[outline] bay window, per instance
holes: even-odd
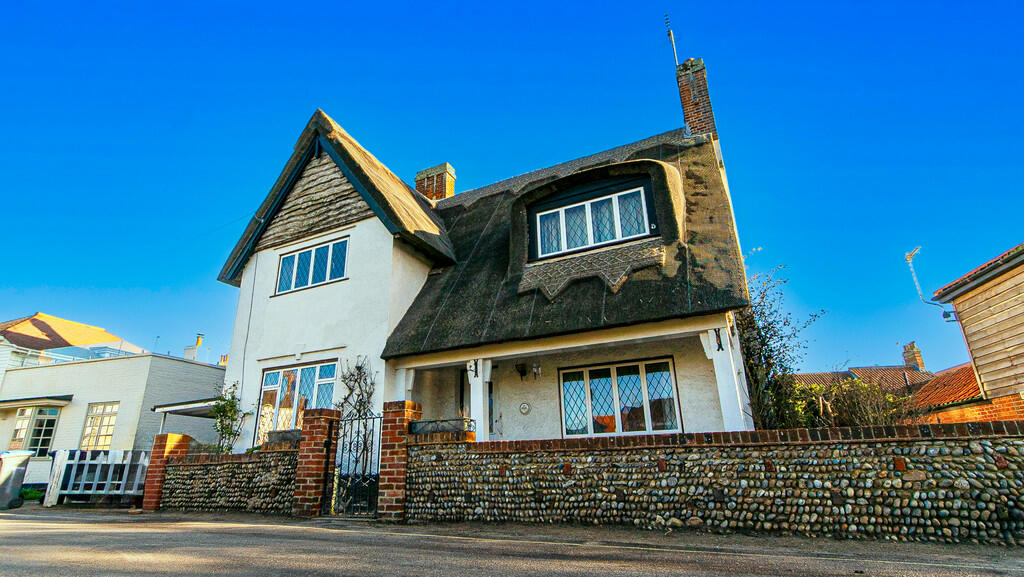
[[[303,410],[315,408],[332,408],[337,368],[337,362],[324,363],[283,369],[268,370],[264,372],[257,417],[255,446],[263,443],[270,431],[301,428]]]
[[[326,283],[345,278],[348,239],[342,239],[281,256],[278,272],[277,289],[277,294]]]
[[[670,359],[656,360],[561,370],[559,374],[562,399],[563,431],[565,436],[632,434],[681,431],[673,367]]]

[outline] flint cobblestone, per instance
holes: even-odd
[[[933,438],[856,441],[834,439],[830,442],[762,444],[747,446],[663,446],[652,441],[641,447],[581,448],[559,445],[553,448],[468,443],[409,445],[405,499],[405,519],[417,521],[502,521],[633,525],[649,529],[687,528],[719,532],[759,532],[899,540],[1024,544],[1024,439],[1017,436],[970,440]]]
[[[298,450],[278,450],[247,455],[194,455],[167,463],[160,508],[187,511],[241,511],[292,514],[298,456]]]

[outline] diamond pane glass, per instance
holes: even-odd
[[[594,243],[598,243],[615,240],[614,213],[613,202],[611,198],[607,198],[592,203],[590,209]]]
[[[299,402],[299,408],[308,408],[312,403],[317,370],[316,367],[306,367],[301,369],[300,373],[299,394],[300,397]]]
[[[332,280],[345,277],[345,263],[347,248],[347,241],[342,241],[333,244],[331,260],[330,277]]]
[[[278,292],[286,291],[291,289],[292,276],[295,257],[293,255],[282,258],[281,261],[278,284]]]
[[[595,369],[589,371],[593,429],[594,434],[605,433],[617,432],[615,409],[612,386],[611,369]]]
[[[282,372],[280,387],[281,395],[275,427],[276,430],[285,430],[294,428],[294,408],[298,375],[296,370],[287,370]]]
[[[326,280],[327,274],[328,257],[329,247],[325,246],[315,248],[313,263],[312,283],[314,284],[323,282]]]
[[[264,377],[263,388],[268,389],[276,388],[279,381],[280,373],[275,371],[266,373]]]
[[[549,254],[561,251],[561,232],[560,215],[557,211],[552,213],[544,214],[539,217],[540,225],[540,255]]]
[[[648,392],[653,430],[669,430],[678,428],[670,366],[668,362],[658,362],[645,365]]]
[[[334,379],[336,372],[336,364],[327,364],[319,366],[319,379]]]
[[[640,190],[629,193],[618,197],[620,223],[623,238],[634,236],[646,233],[646,218],[643,212],[643,209]]]
[[[567,249],[577,248],[588,244],[586,212],[585,204],[565,210],[566,240],[567,245]]]
[[[263,391],[260,402],[259,411],[259,416],[257,424],[256,445],[262,444],[266,440],[268,432],[272,429],[277,395],[277,389],[269,389]]]
[[[639,365],[617,367],[616,371],[619,400],[619,410],[622,423],[622,429],[626,432],[643,431],[647,430]]]
[[[295,280],[294,285],[295,288],[303,287],[309,285],[309,277],[312,251],[305,251],[297,255]]]
[[[583,435],[588,433],[585,385],[582,371],[563,373],[563,389],[565,429],[567,435]]]
[[[320,383],[317,393],[317,396],[315,408],[332,408],[333,399],[334,383],[330,382]]]

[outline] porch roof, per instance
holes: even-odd
[[[60,407],[68,405],[73,399],[73,395],[55,395],[53,396],[46,396],[22,398],[4,399],[0,399],[0,408],[42,407]]]
[[[171,414],[207,418],[215,418],[211,412],[218,398],[210,398],[174,403],[155,405],[151,410],[157,413]]]

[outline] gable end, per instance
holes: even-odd
[[[257,251],[290,243],[315,234],[374,216],[373,211],[328,154],[322,154],[318,157],[311,157],[276,213],[266,227],[256,246]]]

